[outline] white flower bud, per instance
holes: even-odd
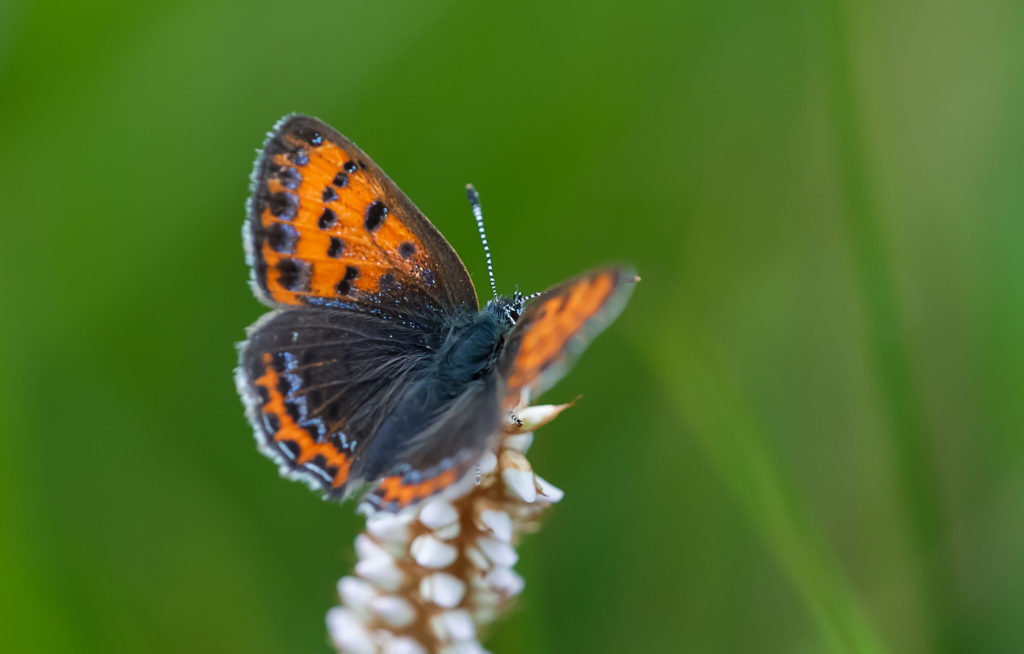
[[[465,558],[476,568],[480,570],[489,570],[491,566],[491,562],[478,547],[470,546],[465,548],[464,553]]]
[[[478,463],[478,470],[481,475],[486,475],[494,471],[498,463],[497,455],[492,451],[486,451]]]
[[[420,593],[424,599],[433,603],[442,608],[453,608],[459,605],[465,595],[466,587],[465,583],[452,575],[442,572],[438,572],[423,578],[420,585]]]
[[[515,414],[522,424],[522,430],[531,432],[556,418],[561,412],[575,404],[575,399],[573,402],[559,405],[538,405],[526,407]]]
[[[401,629],[406,627],[414,621],[416,614],[414,607],[406,600],[401,597],[395,596],[380,596],[371,601],[371,607],[376,614],[389,625],[396,628]]]
[[[424,505],[419,514],[419,521],[428,528],[434,530],[440,527],[449,525],[458,521],[458,513],[452,504],[444,500],[439,499],[435,499]]]
[[[458,551],[455,547],[440,540],[431,534],[422,534],[413,541],[410,547],[410,551],[414,560],[421,566],[431,569],[445,568],[454,563],[458,555]]]
[[[487,575],[486,580],[491,586],[508,596],[515,596],[522,592],[525,585],[524,579],[509,567],[497,567]]]
[[[475,637],[475,627],[471,615],[465,610],[458,609],[438,614],[431,618],[431,626],[436,636],[443,641],[469,641]]]
[[[390,556],[359,560],[355,567],[356,574],[369,581],[379,588],[386,591],[396,591],[404,581],[404,575]]]
[[[508,493],[511,497],[518,498],[527,503],[532,503],[536,498],[536,490],[532,468],[525,456],[515,450],[505,450],[499,458],[499,464],[502,470],[502,478],[507,488]]]
[[[383,650],[384,654],[427,654],[427,650],[413,638],[406,636],[402,636],[393,639],[384,646]]]
[[[527,452],[532,444],[533,440],[533,432],[524,432],[509,436],[504,439],[503,444],[508,449],[522,453]]]
[[[518,556],[514,548],[508,543],[489,537],[477,538],[477,544],[490,561],[499,566],[512,567],[518,560]]]
[[[439,650],[439,654],[490,654],[476,641],[467,641],[465,642],[454,643],[444,647]]]
[[[337,586],[338,594],[343,604],[360,614],[366,615],[369,609],[370,602],[378,595],[377,590],[371,584],[364,580],[356,577],[346,576],[339,580]]]
[[[511,518],[507,512],[503,511],[485,509],[479,512],[479,524],[486,530],[490,531],[493,536],[498,539],[505,542],[511,541],[513,530]]]
[[[367,531],[376,538],[384,542],[394,542],[405,543],[408,539],[408,521],[402,517],[384,512],[379,512],[370,516],[367,520]]]
[[[355,654],[376,654],[377,648],[368,631],[359,617],[350,610],[338,607],[334,607],[327,612],[327,625],[330,636],[335,645],[341,650]]]
[[[360,559],[368,559],[381,557],[392,558],[391,553],[376,542],[374,541],[372,537],[365,533],[362,533],[357,536],[355,543],[355,548],[357,555]]]
[[[560,501],[564,495],[564,491],[556,487],[548,482],[540,476],[535,475],[535,482],[539,498],[547,502],[556,503]]]

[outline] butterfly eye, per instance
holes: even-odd
[[[514,325],[518,320],[522,312],[523,304],[522,296],[517,293],[504,307],[504,312],[510,325]]]

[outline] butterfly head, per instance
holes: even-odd
[[[503,325],[508,328],[514,326],[522,313],[528,298],[526,297],[517,289],[511,297],[499,297],[488,302],[486,306],[486,310],[496,315]]]

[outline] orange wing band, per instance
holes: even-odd
[[[457,473],[453,467],[437,475],[417,484],[403,484],[401,476],[393,476],[384,478],[380,483],[376,494],[380,497],[382,504],[386,504],[394,502],[398,504],[399,508],[403,508],[418,500],[426,498],[450,486],[457,481]]]
[[[340,489],[347,481],[352,458],[329,442],[316,442],[308,432],[295,422],[285,407],[284,399],[278,387],[279,376],[272,366],[272,355],[264,352],[263,359],[265,373],[254,382],[267,392],[268,400],[263,407],[263,413],[273,415],[277,420],[280,426],[272,436],[273,440],[279,443],[291,442],[298,446],[299,452],[293,463],[297,468],[311,462],[318,456],[322,456],[329,473],[333,469],[332,489]]]
[[[382,187],[363,165],[342,147],[329,141],[313,146],[287,135],[289,141],[306,149],[309,159],[301,166],[282,153],[273,155],[274,165],[297,172],[298,186],[291,192],[278,177],[269,177],[262,181],[270,194],[292,193],[299,199],[294,218],[277,217],[268,206],[260,217],[265,233],[277,229],[295,230],[297,237],[292,252],[277,252],[268,239],[264,240],[260,253],[267,266],[266,287],[275,301],[292,305],[301,304],[303,296],[340,299],[378,293],[405,277],[434,279],[435,265],[423,244],[395,212],[397,207],[389,207]],[[277,265],[289,258],[309,266],[309,280],[303,289],[296,289]]]

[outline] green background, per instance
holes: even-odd
[[[0,268],[4,307],[0,324],[0,650],[11,652],[326,652],[324,617],[337,579],[350,569],[359,521],[350,506],[328,505],[278,473],[256,450],[233,385],[234,345],[263,310],[247,286],[239,233],[253,153],[278,117],[293,110],[316,115],[338,127],[375,158],[447,235],[484,291],[483,256],[462,187],[472,181],[481,192],[501,290],[537,290],[606,260],[632,261],[644,278],[627,309],[547,398],[584,400],[538,435],[530,459],[567,496],[520,551],[526,595],[486,641],[495,652],[1024,652],[1024,303],[1024,56],[1021,2],[881,1],[489,3],[455,2],[6,2],[0,3]]]

